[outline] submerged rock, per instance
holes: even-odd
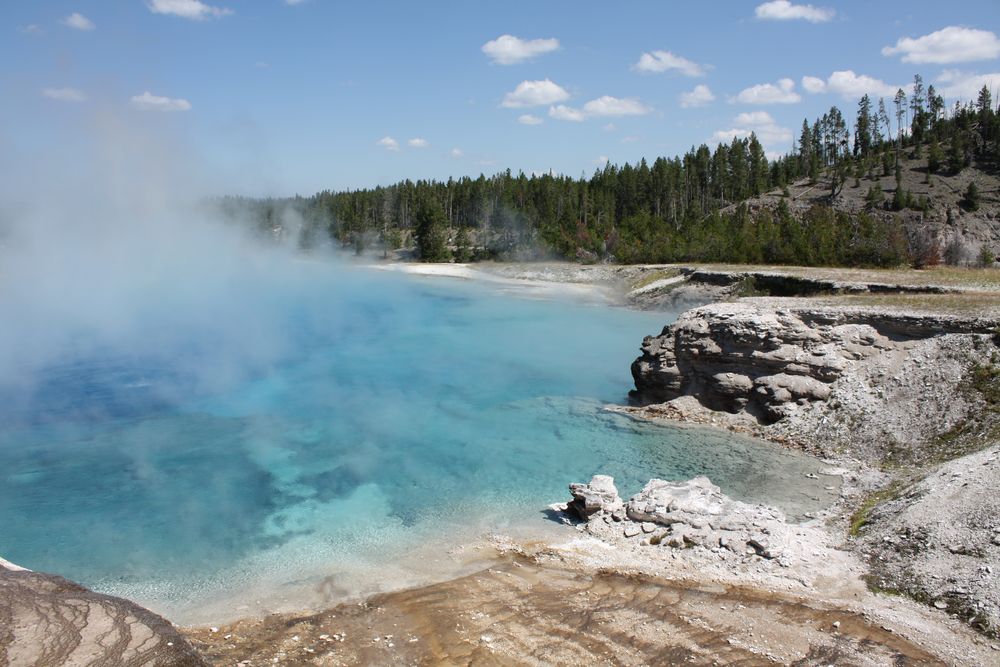
[[[587,520],[593,515],[601,512],[618,513],[623,507],[623,503],[614,484],[613,477],[605,475],[594,475],[589,484],[573,483],[568,486],[573,498],[567,509],[582,519]]]
[[[110,667],[130,665],[185,667],[202,667],[208,664],[170,622],[130,601],[94,592],[61,577],[29,571],[0,559],[0,665],[100,665]]]

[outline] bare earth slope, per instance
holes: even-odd
[[[129,601],[96,593],[60,577],[23,570],[0,559],[0,664],[15,667],[34,665],[41,667],[61,665],[118,666],[159,666],[196,667],[206,664],[185,638],[165,619]]]

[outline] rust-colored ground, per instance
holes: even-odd
[[[701,588],[649,577],[600,572],[588,574],[511,557],[481,572],[447,582],[371,598],[363,604],[342,605],[320,613],[243,620],[218,629],[191,629],[185,633],[212,663],[222,665],[560,665],[650,665],[654,664],[737,665],[791,664],[810,665],[928,665],[943,664],[920,647],[858,615],[798,599],[753,590],[713,585]]]

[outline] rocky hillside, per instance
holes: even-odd
[[[1000,525],[995,491],[1000,484],[1000,352],[996,332],[999,319],[988,294],[936,294],[936,309],[923,311],[898,295],[879,305],[878,297],[847,299],[752,298],[691,309],[656,336],[647,336],[632,368],[638,412],[726,425],[836,458],[860,472],[859,493],[846,504],[845,539],[865,557],[870,567],[869,582],[874,589],[899,592],[963,618],[987,635],[995,636],[1000,628]],[[888,305],[901,298],[907,307]],[[948,312],[947,304],[966,306]]]
[[[871,566],[870,583],[877,589],[904,592],[935,607],[960,616],[982,631],[995,636],[1000,630],[1000,500],[996,491],[1000,475],[1000,443],[985,450],[945,463],[918,482],[895,489],[889,495],[889,500],[874,508],[864,519],[861,544]]]
[[[1000,179],[995,170],[985,165],[975,164],[956,173],[944,172],[927,175],[926,158],[903,157],[898,187],[894,174],[884,175],[879,171],[856,178],[849,178],[832,199],[829,175],[825,174],[815,181],[800,179],[789,185],[787,189],[776,188],[759,197],[749,199],[745,203],[751,213],[777,209],[781,201],[786,201],[793,214],[801,216],[815,205],[830,206],[836,210],[852,214],[867,212],[881,219],[898,218],[903,224],[911,245],[926,252],[931,263],[974,265],[982,262],[984,249],[994,257],[1000,257]],[[981,198],[976,211],[971,210],[964,200],[965,194],[973,182],[978,189]],[[893,201],[899,187],[909,196],[913,206],[894,211]],[[878,203],[872,201],[873,194],[882,198]],[[725,210],[735,211],[736,205]]]

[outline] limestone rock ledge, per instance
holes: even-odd
[[[625,503],[618,497],[611,477],[596,474],[589,484],[574,483],[569,486],[574,499],[566,509],[586,521],[592,533],[610,532],[627,539],[640,538],[647,544],[678,548],[701,547],[712,550],[724,549],[739,555],[753,555],[787,564],[788,558],[803,546],[802,527],[789,524],[781,511],[771,507],[746,503],[730,498],[706,477],[702,476],[679,482],[651,479],[641,491]],[[591,506],[592,511],[581,511],[579,497],[601,495],[601,504]]]
[[[0,558],[0,664],[14,666],[101,665],[111,667],[122,665],[200,667],[208,665],[192,646],[167,620],[127,600],[97,593],[58,576],[28,571]]]
[[[687,311],[657,336],[647,336],[631,368],[634,381],[633,401],[643,406],[673,402],[684,408],[690,400],[711,411],[752,417],[751,422],[767,426],[782,423],[773,433],[837,448],[845,444],[864,459],[877,460],[891,454],[891,449],[925,441],[964,421],[974,409],[975,398],[960,390],[972,365],[996,348],[991,335],[998,322],[987,318],[822,305],[801,299],[745,299],[737,302],[717,303]]]

